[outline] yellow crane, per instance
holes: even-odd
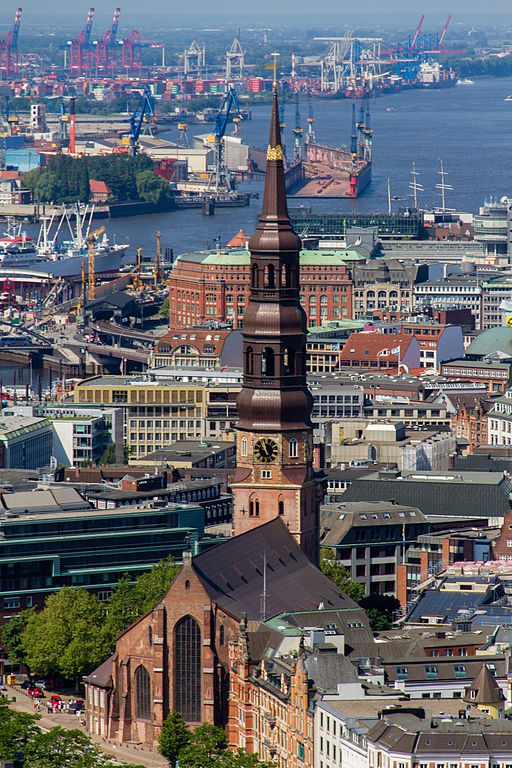
[[[85,287],[85,264],[86,263],[82,262],[81,269],[81,282],[80,293],[77,305],[77,309],[76,311],[77,319],[81,315],[82,307],[84,299]]]
[[[161,255],[161,238],[160,231],[156,232],[157,241],[156,258],[155,262],[154,279],[155,289],[159,283],[161,279],[160,269]]]
[[[105,231],[105,227],[101,225],[101,227],[92,232],[87,238],[88,254],[88,288],[87,297],[89,301],[95,298],[95,243],[98,237]]]
[[[141,269],[141,260],[142,248],[137,248],[137,266],[136,273],[134,277],[134,290],[142,290]]]

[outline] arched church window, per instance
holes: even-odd
[[[278,513],[280,516],[284,515],[284,502],[281,498],[278,502]]]
[[[219,631],[219,644],[220,646],[224,646],[225,640],[225,632],[224,625],[221,625]]]
[[[256,288],[259,287],[258,284],[258,266],[255,264],[253,264],[252,269],[252,287]]]
[[[247,438],[243,437],[242,436],[241,443],[241,456],[246,457],[247,455],[248,447],[248,443]]]
[[[193,617],[185,615],[175,626],[175,708],[187,722],[199,722],[201,718],[201,634],[199,626]]]
[[[247,347],[246,352],[246,369],[247,375],[253,375],[254,367],[253,351],[252,347]]]
[[[262,358],[262,366],[261,370],[263,375],[270,376],[274,375],[274,353],[273,348],[267,347],[263,349]]]
[[[265,266],[265,276],[264,280],[265,284],[265,287],[271,288],[275,288],[275,268],[273,264],[269,264]]]
[[[292,458],[296,458],[298,455],[298,442],[295,438],[291,438],[289,441],[289,457]]]
[[[285,350],[284,357],[284,368],[285,374],[295,374],[295,350],[290,348]]]
[[[142,664],[135,670],[136,696],[136,717],[142,719],[149,719],[151,716],[151,693],[150,678],[146,669]]]

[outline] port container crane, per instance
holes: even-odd
[[[90,6],[87,16],[85,28],[80,33],[78,37],[71,40],[66,43],[70,50],[69,61],[69,67],[71,74],[80,76],[85,73],[90,73],[91,65],[91,34],[95,8]]]
[[[236,116],[241,119],[242,116],[235,89],[230,87],[225,97],[221,108],[216,116],[215,123],[215,132],[208,137],[209,144],[213,144],[214,156],[214,168],[212,173],[210,174],[208,188],[217,192],[221,192],[228,191],[230,187],[228,180],[223,148],[224,146],[224,138],[230,115],[232,109],[236,110]]]
[[[7,33],[6,37],[0,40],[0,75],[5,77],[18,72],[18,38],[22,14],[22,8],[18,7],[16,11],[13,28]]]
[[[240,38],[240,27],[237,27],[236,35],[230,48],[226,53],[226,81],[229,81],[234,75],[240,79],[243,77],[244,63],[244,52],[241,46],[239,36]]]
[[[115,73],[116,67],[116,56],[115,56],[117,32],[119,23],[120,10],[119,6],[114,11],[113,21],[111,27],[102,38],[94,42],[96,50],[96,73],[102,73],[111,74]]]

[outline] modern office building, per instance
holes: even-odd
[[[51,422],[44,418],[35,418],[31,416],[14,415],[10,416],[0,415],[0,468],[25,469],[35,469],[49,465],[52,454],[53,432]]]

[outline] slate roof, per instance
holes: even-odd
[[[408,623],[420,623],[424,617],[435,616],[441,617],[444,622],[451,622],[457,619],[460,611],[468,611],[472,613],[478,608],[480,609],[488,598],[485,593],[469,591],[424,590],[419,597],[406,618]]]
[[[249,620],[259,619],[261,615],[261,596],[263,589],[263,564],[266,557],[267,568],[266,591],[266,614],[268,618],[283,612],[300,611],[312,612],[320,608],[343,610],[346,622],[343,628],[347,643],[372,642],[373,636],[365,613],[354,601],[345,595],[309,561],[281,520],[277,518],[269,522],[220,544],[194,557],[191,563],[212,599],[233,616],[239,618],[246,611]]]
[[[497,683],[495,678],[489,669],[486,663],[482,663],[481,670],[467,690],[464,700],[473,704],[488,705],[498,705],[503,703],[504,697],[502,690]]]
[[[356,683],[360,682],[355,668],[351,662],[343,655],[338,653],[322,653],[314,652],[306,657],[304,662],[308,677],[314,682],[317,689],[323,693],[328,692],[337,692],[337,688],[338,684]]]
[[[509,495],[512,491],[512,484],[508,478],[496,472],[461,472],[459,470],[446,473],[433,471],[401,472],[400,480],[384,479],[377,473],[353,480],[343,495],[343,501],[394,501],[398,504],[419,508],[425,516],[448,515],[455,517],[503,516],[510,508]]]
[[[480,755],[509,755],[512,748],[512,722],[501,719],[495,720],[487,718],[485,722],[480,719],[464,719],[441,716],[433,720],[423,712],[421,717],[405,710],[387,714],[384,710],[383,718],[367,731],[365,737],[369,743],[386,748],[391,751],[414,756],[414,762],[420,760],[422,755],[448,755],[463,762],[465,756]]]
[[[102,663],[102,664],[91,673],[83,678],[85,682],[102,688],[109,689],[112,687],[112,664],[117,656],[117,652],[116,652]]]
[[[424,657],[410,658],[397,657],[393,659],[386,659],[382,661],[385,673],[386,682],[393,683],[397,680],[404,680],[408,682],[417,682],[434,683],[438,681],[458,681],[462,687],[467,686],[480,675],[483,659],[477,656],[429,657]],[[496,677],[503,679],[507,677],[507,661],[504,655],[493,655],[485,657],[485,663],[494,665],[496,669]],[[466,675],[457,674],[455,667],[464,668]],[[407,674],[406,678],[398,673],[397,669],[407,669]],[[436,674],[426,672],[429,668],[435,668]]]

